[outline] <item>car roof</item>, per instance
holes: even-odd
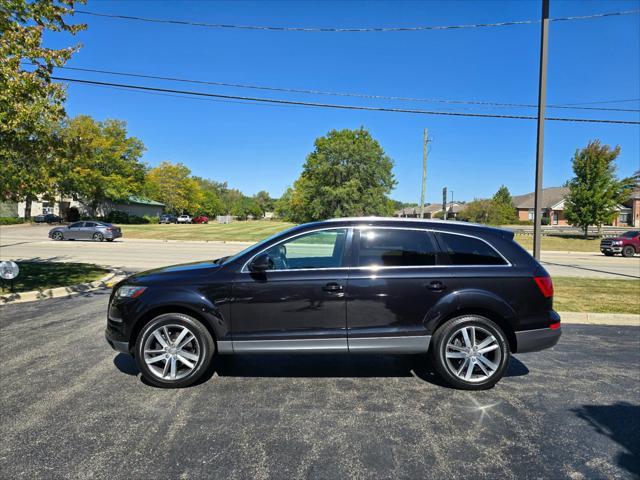
[[[507,238],[513,238],[513,231],[505,229],[479,224],[449,220],[430,219],[391,217],[364,216],[360,217],[331,218],[327,220],[307,223],[299,226],[301,228],[318,227],[331,224],[350,226],[358,225],[367,226],[386,226],[414,228],[425,228],[439,230],[447,230],[478,234],[483,233],[487,233],[501,236]]]

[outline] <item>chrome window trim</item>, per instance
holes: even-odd
[[[479,240],[485,243],[503,259],[506,264],[498,265],[426,265],[404,266],[352,266],[309,268],[285,270],[265,270],[264,273],[273,272],[297,272],[312,271],[335,270],[369,270],[373,271],[393,269],[404,269],[408,270],[417,269],[442,268],[498,268],[513,267],[513,265],[501,252],[488,242],[480,237],[468,234],[448,231],[427,227],[423,228],[413,227],[362,225],[356,225],[352,226],[342,226],[319,228],[299,233],[286,238],[279,242],[264,248],[252,256],[243,265],[239,273],[252,273],[246,267],[254,258],[274,246],[289,240],[308,233],[341,229],[365,230],[378,229],[403,230],[429,232],[433,234],[441,233],[455,235],[463,236]]]
[[[294,238],[307,234],[321,231],[338,230],[347,230],[347,235],[352,227],[350,226],[333,226],[335,227],[316,228],[318,229],[309,230],[295,234],[269,246],[264,248],[249,258],[244,264],[239,273],[251,273],[251,271],[247,269],[247,265],[256,257],[267,250],[275,246]],[[279,270],[265,270],[264,272],[301,271],[320,270],[338,270],[349,269],[349,267],[340,266],[342,267],[332,267],[310,268],[301,269]]]

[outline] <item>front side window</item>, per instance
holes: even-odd
[[[358,255],[358,267],[394,267],[427,266],[436,265],[436,249],[428,232],[419,230],[383,229],[368,229],[360,231]]]
[[[494,265],[504,265],[506,262],[495,249],[485,242],[477,238],[454,234],[442,233],[438,233],[439,240],[444,251],[448,254],[451,264],[456,265],[483,265],[487,266]]]
[[[69,228],[81,228],[83,226],[84,222],[78,222],[71,224]]]
[[[284,270],[330,268],[337,268],[342,266],[342,261],[345,245],[347,228],[319,231],[313,232],[295,237],[271,247],[265,251],[271,258],[273,262],[273,270]]]

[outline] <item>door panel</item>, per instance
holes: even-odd
[[[439,251],[430,233],[424,230],[414,229],[384,228],[380,227],[364,229],[354,233],[354,260],[357,266],[350,271],[347,286],[347,305],[349,350],[374,349],[377,343],[380,350],[401,351],[405,346],[407,351],[425,351],[428,346],[428,338],[423,342],[409,338],[427,335],[424,319],[429,311],[447,291],[447,268],[438,266]],[[389,342],[389,337],[407,337],[406,341]]]
[[[70,225],[68,231],[64,233],[65,238],[70,239],[80,239],[81,237],[81,233],[84,223],[85,222],[77,222],[75,223]]]
[[[234,350],[239,352],[248,351],[258,352],[281,351],[347,351],[346,330],[346,307],[345,294],[347,271],[342,265],[347,243],[348,228],[339,228],[299,235],[274,245],[264,252],[269,255],[273,266],[272,270],[256,273],[242,271],[238,273],[232,285],[231,319]]]

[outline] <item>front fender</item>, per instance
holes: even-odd
[[[206,322],[207,326],[211,329],[218,340],[223,339],[231,334],[231,328],[228,311],[228,296],[222,287],[220,291],[204,293],[196,290],[177,288],[150,290],[150,296],[144,299],[144,303],[140,303],[139,307],[133,316],[135,319],[133,327],[134,331],[139,329],[140,323],[163,312],[177,311],[194,316]]]
[[[503,320],[513,326],[517,316],[513,308],[505,301],[493,293],[485,290],[473,289],[466,289],[451,292],[440,299],[429,311],[425,317],[424,322],[425,327],[428,333],[432,334],[441,323],[446,319],[456,315],[458,313],[475,311],[480,314],[485,313],[500,317]]]

